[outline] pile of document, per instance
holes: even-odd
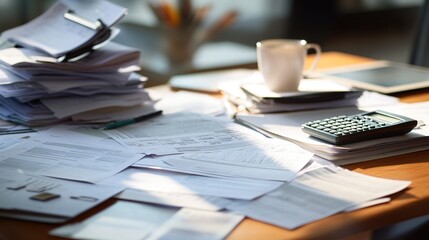
[[[107,40],[105,35],[113,36],[111,26],[116,22],[126,13],[126,9],[105,1],[93,1],[89,7],[82,1],[59,1],[41,16],[22,26],[3,32],[2,37],[17,45],[13,47],[5,48],[0,50],[0,118],[28,126],[42,126],[63,121],[72,120],[78,122],[107,122],[131,118],[153,111],[152,102],[143,85],[147,78],[135,73],[139,68],[140,51]],[[103,24],[99,28],[91,29],[85,25],[86,17],[92,12],[97,12]],[[73,14],[79,20],[68,19],[66,14]],[[30,30],[39,32],[28,34]],[[102,42],[103,46],[95,46]]]
[[[26,138],[2,138],[3,145],[0,160],[2,175],[6,178],[1,181],[0,215],[20,213],[39,221],[63,221],[75,216],[111,196],[120,192],[117,198],[142,202],[136,206],[123,206],[136,208],[136,211],[118,211],[128,214],[115,215],[115,221],[103,222],[97,215],[71,230],[68,226],[54,230],[54,235],[88,239],[104,239],[104,237],[86,234],[105,234],[105,231],[87,231],[83,229],[107,228],[120,232],[149,236],[166,234],[176,224],[194,222],[208,226],[187,232],[202,231],[208,234],[215,234],[217,219],[222,218],[226,230],[222,238],[242,220],[244,216],[286,228],[292,229],[342,211],[348,211],[389,201],[386,197],[407,187],[411,182],[376,178],[348,171],[323,160],[314,158],[313,154],[290,142],[268,138],[225,118],[186,112],[166,114],[146,121],[111,130],[104,130],[78,125],[58,125],[46,130],[28,134]],[[155,216],[164,216],[162,223],[149,224],[158,228],[143,231],[138,222],[143,221],[153,223]],[[107,209],[103,216],[118,212],[117,205],[114,210]],[[153,214],[137,215],[143,208]],[[181,220],[172,226],[168,222]],[[218,212],[224,208],[231,212]]]
[[[361,96],[363,92],[358,90],[350,90],[349,88],[324,79],[302,79],[299,87],[299,91],[295,92],[286,92],[280,93],[269,90],[264,83],[259,72],[255,71],[254,74],[240,82],[223,83],[219,86],[227,101],[235,106],[246,110],[252,113],[266,113],[285,112],[307,110],[345,107],[358,105]]]
[[[357,108],[350,108],[332,109],[313,111],[306,111],[290,113],[270,114],[263,115],[247,114],[237,114],[237,120],[251,127],[267,134],[293,142],[323,158],[334,162],[338,165],[346,164],[414,152],[429,149],[429,128],[425,124],[429,119],[429,115],[427,110],[429,105],[427,102],[410,104],[399,103],[389,105],[377,105],[376,102],[384,98],[380,94],[381,98],[373,98],[373,106],[368,106]],[[352,115],[357,114],[363,111],[371,111],[377,109],[392,112],[418,120],[420,122],[415,129],[406,135],[392,137],[388,137],[337,146],[311,137],[301,130],[301,124],[318,119],[322,119],[338,115],[338,111],[343,115]],[[381,101],[380,103],[386,104],[389,101]]]
[[[291,137],[301,137],[288,129],[271,133],[287,137],[288,141],[270,138],[234,122],[225,115],[214,117],[223,111],[220,99],[180,93],[157,103],[165,111],[162,115],[119,128],[107,130],[89,125],[55,124],[33,131],[2,123],[5,133],[17,131],[14,135],[0,134],[0,216],[43,222],[64,222],[90,209],[114,196],[122,200],[132,200],[140,203],[122,201],[80,223],[51,230],[51,235],[80,239],[175,239],[180,236],[184,239],[224,239],[235,226],[246,217],[290,229],[339,213],[388,202],[390,195],[406,188],[411,182],[373,177],[346,170],[313,155],[327,151],[330,155],[356,150],[368,152],[365,148],[372,147],[371,152],[405,143],[413,147],[429,147],[427,128],[423,128],[407,139],[370,145],[359,148],[335,148],[318,144],[308,145]],[[111,42],[97,48],[92,47],[112,36],[111,25],[126,12],[121,8],[103,0],[64,0],[55,4],[49,11],[26,26],[6,33],[2,36],[23,47],[0,49],[0,118],[32,126],[42,126],[66,120],[95,123],[130,118],[153,111],[154,104],[143,87],[145,78],[133,72],[138,68],[139,51]],[[238,119],[260,129],[269,130],[289,117],[275,118],[276,123],[260,114],[246,117],[238,114]],[[57,37],[77,30],[83,39]],[[386,103],[398,102],[395,98],[377,96],[380,102]],[[43,34],[25,35],[27,29],[34,30],[42,29]],[[412,108],[408,105],[405,109],[429,109],[425,104]],[[356,104],[357,95],[353,95],[349,104]],[[45,32],[44,28],[54,27],[55,31]],[[314,110],[308,117],[319,117]],[[373,99],[367,97],[367,102],[376,103]],[[426,112],[418,112],[422,116],[429,116]],[[290,120],[301,120],[298,115]]]

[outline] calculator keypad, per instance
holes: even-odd
[[[302,125],[302,130],[306,133],[315,138],[338,145],[379,138],[402,135],[411,131],[417,124],[416,120],[403,116],[378,110],[370,112],[365,112],[360,114],[347,116],[343,115],[309,122]]]
[[[386,126],[386,123],[378,121],[367,116],[339,116],[320,120],[312,121],[305,124],[304,127],[312,128],[324,133],[336,136],[343,136],[356,133],[378,128]]]

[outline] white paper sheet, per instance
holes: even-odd
[[[190,208],[203,210],[216,211],[223,209],[227,205],[231,203],[231,199],[210,196],[206,196],[191,194],[171,193],[163,192],[145,191],[133,189],[126,189],[115,197],[119,199],[151,203],[169,206]]]
[[[36,48],[51,54],[53,56],[58,57],[81,46],[89,41],[93,42],[97,39],[93,39],[98,32],[84,26],[66,19],[63,14],[72,9],[79,16],[95,22],[97,19],[101,19],[109,28],[126,14],[126,9],[106,1],[93,1],[90,5],[82,3],[84,1],[72,1],[64,0],[55,4],[46,12],[32,21],[26,24],[4,32],[3,36],[11,41],[29,48]]]
[[[339,212],[358,207],[364,207],[361,204],[386,196],[405,189],[410,183],[409,181],[392,180],[373,177],[353,172],[344,169],[338,168],[320,168],[302,175],[298,177],[290,183],[282,186],[276,190],[261,197],[253,201],[237,201],[226,208],[244,214],[249,217],[279,226],[292,229],[323,218]]]
[[[9,148],[3,151],[0,157],[0,168],[10,172],[18,172],[34,174],[58,178],[88,182],[96,182],[113,175],[124,169],[143,157],[143,155],[130,152],[126,150],[115,148],[111,146],[87,145],[85,141],[80,143],[74,142],[70,142],[66,139],[56,139],[50,142],[48,138],[47,141],[38,141],[32,140],[24,141]]]
[[[97,205],[123,190],[121,187],[73,182],[64,180],[33,176],[27,176],[22,174],[0,171],[0,209],[7,210],[18,210],[30,212],[68,217],[73,217]],[[48,201],[38,201],[29,198],[39,193],[35,190],[42,188],[46,189],[44,192],[54,193],[60,195],[59,197]],[[6,187],[14,187],[19,189],[9,189]]]
[[[103,211],[80,223],[66,225],[55,229],[50,232],[51,235],[76,239],[87,239],[110,240],[114,240],[118,239],[125,240],[140,240],[144,239],[159,226],[173,216],[177,210],[176,208],[165,208],[157,206],[130,202],[120,201]]]
[[[99,94],[91,96],[70,96],[60,97],[41,99],[41,102],[53,112],[55,116],[59,118],[63,118],[68,117],[72,115],[89,111],[109,107],[129,107],[138,105],[143,102],[151,100],[146,93],[142,92],[143,93],[138,93],[123,95],[117,95],[113,96],[109,94]]]
[[[195,172],[202,172],[214,175],[220,175],[234,177],[242,177],[258,179],[284,181],[288,181],[294,177],[309,161],[312,158],[313,154],[301,148],[294,144],[279,140],[261,138],[248,142],[253,144],[248,147],[239,149],[219,151],[208,153],[191,153],[180,155],[173,155],[161,159],[168,164],[177,168]]]
[[[255,180],[234,178],[216,178],[162,171],[129,168],[101,182],[102,184],[114,185],[123,187],[148,191],[153,191],[169,193],[178,193],[204,195],[229,198],[242,199],[253,199],[275,189],[282,184],[282,182]]]
[[[206,152],[210,151],[235,149],[248,146],[253,144],[248,141],[258,135],[255,132],[231,122],[214,117],[190,113],[178,113],[174,114],[168,114],[139,123],[126,126],[118,129],[109,130],[103,131],[108,135],[125,146],[136,152],[148,154],[163,155],[191,152]]]
[[[164,223],[164,224],[148,237],[148,240],[170,239],[181,240],[218,240],[225,239],[229,232],[237,225],[241,222],[244,217],[245,216],[236,214],[220,212],[210,212],[192,209],[181,209],[172,217]]]
[[[165,97],[161,100],[155,104],[155,108],[162,109],[164,113],[175,113],[184,111],[197,113],[204,114],[218,115],[224,113],[224,108],[222,103],[220,99],[210,96],[206,94],[191,92],[182,91],[178,91],[170,96]]]

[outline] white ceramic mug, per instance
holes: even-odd
[[[257,57],[258,67],[264,79],[266,85],[271,91],[280,92],[286,92],[297,91],[300,81],[303,76],[304,66],[307,55],[309,49],[315,49],[316,55],[311,67],[307,70],[306,74],[308,74],[316,68],[321,54],[321,49],[318,44],[308,43],[304,40],[274,39],[264,40],[257,43]]]

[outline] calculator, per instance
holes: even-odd
[[[411,131],[417,124],[416,120],[403,116],[379,110],[366,112],[360,114],[347,116],[343,115],[319,120],[310,121],[302,125],[302,130],[311,136],[330,143],[337,145],[345,144],[379,138],[403,135]]]

